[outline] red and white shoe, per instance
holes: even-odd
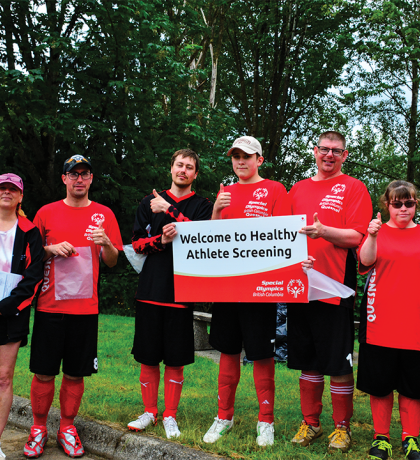
[[[30,458],[36,458],[40,457],[43,453],[45,444],[46,444],[48,439],[48,435],[46,426],[33,425],[27,442],[24,447],[24,453],[25,457]]]
[[[127,426],[129,430],[136,431],[143,431],[147,426],[151,425],[156,426],[157,422],[157,414],[154,414],[150,412],[146,412],[139,416],[137,420],[130,422]]]
[[[81,442],[76,429],[74,425],[66,426],[63,430],[57,432],[57,444],[62,447],[65,453],[72,458],[76,458],[84,456],[84,449]]]

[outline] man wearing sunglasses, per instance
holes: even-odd
[[[347,452],[351,445],[350,419],[353,413],[353,395],[354,385],[352,363],[354,339],[354,322],[353,318],[354,296],[347,299],[336,297],[319,301],[312,301],[307,304],[290,304],[288,310],[288,367],[302,371],[299,381],[303,419],[301,426],[292,440],[293,444],[308,446],[324,433],[319,420],[322,409],[322,397],[324,386],[324,375],[332,376],[330,385],[335,429],[329,438],[329,450]],[[344,135],[334,131],[322,133],[314,150],[317,172],[314,177],[298,182],[290,191],[292,214],[306,214],[308,224],[299,231],[308,236],[308,252],[315,257],[315,269],[346,286],[356,289],[356,268],[355,249],[360,243],[372,216],[372,207],[369,194],[364,184],[342,172],[342,167],[348,155]]]
[[[55,392],[55,376],[59,374],[61,363],[63,376],[60,392],[60,427],[57,434],[57,442],[71,458],[80,457],[85,453],[73,423],[79,409],[84,390],[84,377],[97,372],[98,295],[97,291],[100,259],[110,268],[117,263],[118,251],[122,249],[121,235],[115,216],[109,208],[89,200],[88,193],[93,178],[91,162],[81,155],[75,155],[64,162],[62,180],[66,187],[66,198],[42,207],[35,216],[34,223],[40,230],[45,246],[44,282],[37,302],[31,347],[30,370],[35,374],[31,386],[31,402],[34,421],[28,441],[24,448],[24,455],[28,458],[38,458],[43,452],[48,436],[46,427],[48,414]]]

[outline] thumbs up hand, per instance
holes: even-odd
[[[314,213],[313,219],[314,223],[311,225],[303,227],[299,232],[300,233],[304,234],[313,239],[316,239],[322,237],[324,233],[325,228],[323,224],[319,221],[318,214]]]
[[[382,225],[381,214],[382,213],[378,212],[377,215],[376,219],[374,219],[370,222],[367,230],[369,234],[370,235],[376,238],[380,229]]]
[[[153,213],[158,213],[163,212],[165,213],[170,206],[170,203],[169,203],[161,196],[157,193],[155,189],[153,189],[153,194],[155,198],[153,198],[150,202],[150,207]]]
[[[103,227],[103,221],[100,221],[97,228],[92,231],[92,238],[93,242],[97,245],[104,246],[106,246],[113,245],[106,234],[105,230]]]
[[[231,205],[231,193],[229,192],[225,192],[224,189],[224,185],[220,183],[220,188],[216,201],[214,205],[214,211],[219,214],[223,209]]]

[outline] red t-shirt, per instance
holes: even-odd
[[[361,329],[366,332],[364,341],[370,344],[392,348],[416,350],[420,350],[420,298],[415,288],[420,277],[420,226],[403,229],[393,228],[383,224],[377,238],[377,261],[370,267],[366,267],[359,263],[359,273],[364,274],[371,270],[369,282],[365,290],[366,297],[361,308]]]
[[[98,296],[97,289],[101,246],[94,244],[91,237],[92,230],[96,229],[101,221],[107,235],[118,250],[122,250],[122,241],[120,231],[114,214],[109,208],[92,201],[88,207],[73,207],[66,205],[62,200],[42,207],[36,215],[33,222],[39,229],[45,246],[66,241],[75,247],[78,255],[66,258],[56,256],[46,260],[44,267],[44,280],[37,306],[37,310],[45,312],[71,314],[98,314]]]
[[[325,225],[341,229],[353,229],[364,235],[372,216],[372,206],[370,196],[365,186],[362,182],[347,175],[343,174],[332,179],[327,180],[315,181],[311,178],[301,181],[294,185],[289,193],[293,215],[306,214],[307,218],[307,225],[313,225],[313,215],[317,211],[319,221]],[[351,288],[356,289],[356,276],[355,257],[349,253],[349,249],[338,247],[322,238],[314,239],[308,238],[308,254],[315,258],[314,268],[318,271]],[[326,299],[322,302],[339,305],[342,300],[338,297]]]
[[[256,183],[246,184],[236,183],[232,185],[224,187],[224,192],[231,192],[231,205],[223,209],[221,215],[222,220],[223,219],[249,218],[290,215],[291,213],[288,195],[284,186],[280,183],[272,180],[265,179]]]

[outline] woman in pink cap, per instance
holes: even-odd
[[[0,174],[0,437],[7,422],[13,398],[13,375],[19,347],[26,345],[29,328],[30,304],[43,278],[43,260],[44,251],[39,230],[26,217],[21,208],[21,204],[23,196],[23,180],[14,173]],[[5,459],[6,455],[2,451],[0,442],[0,459]]]

